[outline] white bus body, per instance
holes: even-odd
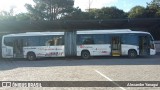
[[[35,54],[36,58],[41,57],[63,57],[65,56],[64,49],[64,32],[33,32],[29,33],[24,33],[14,34],[4,35],[2,38],[2,57],[5,58],[27,58],[27,55],[29,55],[29,53]],[[50,44],[52,43],[53,45]],[[61,42],[58,42],[59,41]]]
[[[83,56],[83,50],[86,54],[86,57],[83,58],[88,58],[88,53],[91,56],[121,56],[128,55],[129,53],[129,51],[133,51],[138,55],[155,55],[156,53],[155,47],[154,43],[153,38],[150,33],[146,32],[138,31],[132,31],[128,29],[123,29],[125,30],[100,30],[82,31],[78,31],[77,34],[77,44],[78,42],[77,49],[77,56]],[[141,43],[140,38],[146,37],[144,36],[148,37],[146,39],[152,39],[150,40],[149,40],[148,45],[149,50],[148,50],[148,54],[145,53],[145,50],[147,53],[144,46],[143,50],[144,48],[143,52],[142,50],[140,51],[141,46],[140,43]],[[113,40],[115,39],[117,44],[116,44],[118,48],[119,46],[119,51],[117,47],[117,49],[113,50],[113,47],[115,44],[113,44]],[[134,42],[131,43],[126,43],[130,41],[130,40]],[[88,42],[87,44],[87,40],[88,38]],[[152,48],[149,47],[152,46]],[[85,41],[86,39],[86,43]]]
[[[91,56],[122,56],[127,55],[131,57],[135,57],[139,55],[155,55],[156,53],[155,47],[154,40],[151,34],[147,32],[137,31],[132,31],[128,29],[121,29],[117,30],[93,30],[87,31],[67,32],[36,32],[24,33],[14,34],[4,35],[2,38],[2,57],[5,58],[24,58],[33,59],[41,57],[55,57],[76,56],[80,56],[84,58],[88,58]]]

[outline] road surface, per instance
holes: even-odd
[[[12,59],[1,59],[0,62],[0,81],[112,81],[110,82],[119,81],[160,81],[160,55],[155,55],[157,56],[145,57],[139,57],[135,59],[130,59],[126,57],[95,57],[88,60],[86,60],[78,58],[49,58],[41,59],[34,61],[30,61],[23,59],[16,59],[18,60]],[[44,90],[54,89],[57,90],[76,90],[74,89],[81,90],[109,90],[133,90],[137,89],[144,90],[159,90],[160,88],[155,87],[151,88],[152,87],[57,87],[47,88],[43,87]],[[41,89],[39,88],[25,88],[28,89]],[[13,88],[16,89],[21,90],[24,88]],[[8,87],[5,89],[14,89]]]

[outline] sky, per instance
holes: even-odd
[[[146,5],[147,1],[148,3],[152,1],[153,0],[90,0],[91,9],[92,8],[99,8],[106,7],[115,6],[120,9],[125,10],[123,11],[127,12],[133,7],[137,5],[140,5],[146,7],[147,3]],[[10,9],[10,8],[14,7],[14,12],[16,13],[27,12],[27,11],[24,6],[25,4],[26,3],[33,4],[35,3],[31,0],[0,0],[0,11],[4,11],[2,10],[9,11]],[[89,0],[75,0],[75,2],[74,7],[78,7],[82,9],[84,11],[89,8]]]
[[[137,5],[140,5],[146,7],[147,3],[146,5],[147,1],[149,3],[153,0],[90,0],[91,4],[91,8],[97,8],[108,7],[115,6],[120,9],[125,10],[123,11],[127,12],[133,7]],[[79,6],[83,11],[87,8],[89,7],[89,0],[75,0],[75,7]]]

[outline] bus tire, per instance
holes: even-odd
[[[81,57],[84,59],[89,59],[90,57],[90,52],[88,50],[84,50],[83,52],[82,50]]]
[[[128,57],[131,58],[136,58],[137,56],[137,51],[133,49],[131,50],[129,50],[128,53]]]
[[[31,52],[30,51],[27,55],[27,59],[30,60],[36,60],[36,56],[35,53]]]

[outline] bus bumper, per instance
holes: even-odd
[[[152,49],[150,51],[150,55],[156,55],[156,50]]]

